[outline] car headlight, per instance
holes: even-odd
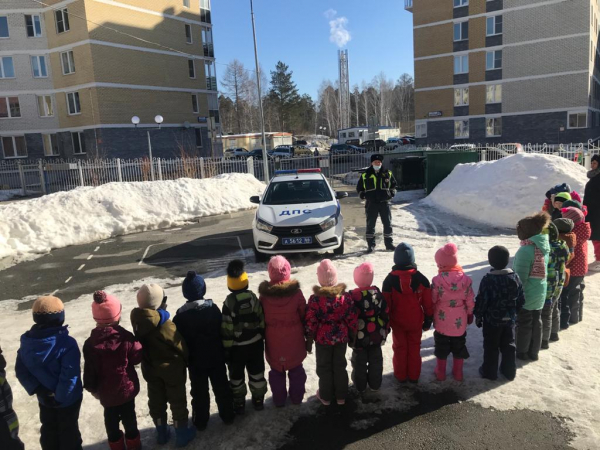
[[[337,215],[333,215],[319,225],[323,231],[326,231],[337,225]]]
[[[260,219],[257,219],[256,226],[257,229],[261,231],[263,231],[269,233],[272,231],[273,227],[273,226],[264,221]]]

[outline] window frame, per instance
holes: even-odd
[[[1,136],[0,139],[2,142],[2,148],[4,159],[25,159],[28,157],[27,150],[27,145],[26,140],[24,135],[14,135],[10,136]],[[25,151],[25,155],[17,155],[17,148],[16,141],[17,137],[23,139],[23,142]],[[12,149],[14,153],[14,156],[6,156],[6,147],[3,140],[9,138],[10,138],[12,143]]]
[[[55,113],[53,112],[55,111],[54,104],[54,100],[52,95],[42,94],[44,95],[36,95],[36,101],[38,109],[38,113],[40,118],[45,118],[54,117]],[[49,114],[42,114],[42,110],[41,112],[40,107],[41,105],[44,109],[44,113],[48,112],[48,107],[47,109],[48,104],[46,100],[49,98],[50,100],[50,109]],[[40,98],[41,100],[42,103],[40,103]]]
[[[56,34],[62,34],[70,31],[70,25],[68,9],[66,6],[65,8],[59,9],[54,10],[54,14],[56,30]],[[61,16],[61,21],[60,21],[63,25],[63,31],[59,31],[59,21],[58,16],[59,12]]]
[[[69,92],[65,92],[67,107],[67,114],[70,116],[74,116],[81,115],[81,105],[79,93],[78,91],[73,91]],[[77,96],[75,102],[75,97],[73,97],[73,105],[75,106],[79,105],[79,111],[75,112],[76,113],[71,113],[69,101],[69,95]]]
[[[85,143],[84,132],[82,131],[79,131],[75,132],[71,132],[72,143],[73,155],[85,155],[87,152],[85,147]],[[75,141],[75,135],[77,135],[77,138],[79,145],[80,152],[76,152]]]
[[[490,16],[486,17],[486,37],[498,36],[503,34],[503,18],[502,14],[496,14],[498,15]],[[490,34],[488,24],[489,26],[489,20],[492,20],[493,26],[493,33]],[[496,19],[498,18],[502,19],[501,20],[499,25],[502,31],[498,32],[497,33],[498,24]]]
[[[486,125],[485,123],[486,131],[486,137],[492,138],[495,137],[501,137],[502,135],[502,117],[500,116],[497,116],[493,117],[486,117]],[[488,132],[490,127],[489,123],[490,121],[494,121],[492,127],[492,129],[495,133],[496,129],[497,125],[498,125],[496,121],[499,121],[499,127],[500,131],[499,134],[489,134]]]
[[[8,16],[6,15],[0,15],[0,19],[4,19],[3,18],[6,20],[6,24],[7,36],[0,36],[0,39],[10,39],[10,29],[8,21]]]
[[[467,6],[469,5],[469,0],[458,0],[453,0],[453,8],[457,8]],[[458,1],[459,4],[457,6],[457,1]]]
[[[0,79],[16,79],[16,72],[15,67],[14,60],[13,56],[0,56]],[[13,73],[13,76],[5,76],[5,72],[6,72],[4,65],[4,60],[6,59],[10,59]]]
[[[453,25],[453,42],[461,42],[468,41],[469,39],[469,19],[457,22],[456,21]],[[460,39],[456,39],[456,32],[457,26],[458,26],[460,30],[459,35],[460,33]],[[466,23],[466,37],[463,37],[464,31],[464,26]]]
[[[183,5],[184,8],[188,8],[189,9],[191,7],[190,2],[190,0],[184,0],[182,1]]]
[[[30,58],[32,73],[33,78],[48,78],[48,70],[47,59],[46,55],[31,55]],[[42,65],[40,60],[42,57],[44,61],[43,68],[43,70],[47,73],[44,75],[36,76],[35,73],[34,63],[34,59],[36,59],[41,74]]]
[[[207,90],[214,91],[216,91],[216,75],[215,75],[213,62],[209,60],[204,60],[206,85],[207,89]],[[215,81],[215,85],[213,88],[212,82],[213,78]]]
[[[195,60],[193,59],[188,59],[188,74],[190,79],[196,79],[197,77],[195,64]]]
[[[60,150],[58,140],[58,135],[55,133],[43,133],[42,135],[44,155],[46,157],[55,157],[60,156]],[[47,151],[49,146],[50,153]],[[57,149],[55,154],[54,149]],[[53,139],[54,141],[55,147],[53,144]]]
[[[463,54],[459,55],[454,55],[454,63],[453,65],[454,75],[468,74],[469,72],[469,54]],[[459,57],[461,61],[460,65],[462,70],[463,68],[464,70],[463,63],[464,59],[466,59],[466,71],[464,71],[456,72],[456,61]]]
[[[0,120],[17,119],[23,118],[22,117],[20,105],[20,101],[18,95],[16,96],[12,95],[14,96],[1,96],[0,99],[4,99],[4,102],[6,106],[6,110],[8,115],[7,117],[0,117]],[[18,109],[19,116],[15,116],[11,114],[11,106],[10,99],[14,99],[16,98],[17,99]]]
[[[502,84],[488,84],[490,85],[486,85],[486,104],[501,104],[502,102],[502,90],[503,92]],[[493,87],[493,97],[494,97],[492,102],[488,102],[488,90]],[[499,90],[499,95],[500,99],[499,101],[495,101],[498,95],[497,95]]]
[[[28,38],[38,38],[43,37],[42,21],[41,16],[40,14],[24,14],[25,25],[26,33]],[[34,33],[31,37],[29,34],[29,26],[27,22],[27,17],[31,17],[32,23],[33,33]],[[39,27],[39,34],[37,34],[35,17],[36,18],[38,19]]]
[[[454,107],[458,107],[469,106],[469,87],[461,87],[459,88],[455,88],[454,91]],[[457,91],[460,91],[460,100],[461,100],[460,104],[456,104],[457,95]],[[466,104],[464,100],[465,96],[465,92],[466,94],[466,99],[467,97]]]
[[[192,98],[192,112],[195,114],[199,114],[200,111],[198,94],[197,93],[193,93],[191,94]]]
[[[589,115],[587,111],[568,111],[567,114],[567,129],[584,129],[588,128],[588,117]],[[570,118],[574,115],[578,116],[577,117],[577,125],[575,126],[571,126],[571,123]],[[585,115],[585,126],[579,126],[579,116],[582,116],[580,115]]]
[[[422,138],[427,138],[428,125],[428,121],[423,123],[417,123],[415,126],[415,138],[419,139]],[[423,134],[423,131],[419,132],[419,127],[424,127],[425,130]]]
[[[502,51],[503,50],[493,50],[489,51],[486,51],[486,71],[498,70],[502,69],[503,58]],[[493,55],[493,63],[494,67],[489,69],[488,64],[488,60],[490,55]],[[500,63],[499,68],[495,66],[498,59],[496,56],[497,53],[500,53]]]
[[[62,74],[65,76],[73,74],[76,72],[75,62],[74,61],[74,54],[73,50],[66,50],[68,51],[60,52],[59,54],[62,70]],[[67,61],[69,65],[69,69],[73,70],[67,73],[65,70],[63,55],[67,55]]]
[[[470,122],[468,118],[467,119],[455,120],[454,121],[454,139],[469,139],[470,133]],[[462,131],[463,135],[458,135],[457,137],[457,126],[459,123],[463,123]],[[466,122],[466,135],[464,135],[464,129],[465,129],[464,125]]]
[[[184,24],[185,34],[186,40],[186,44],[193,44],[193,36],[192,25],[190,24]],[[189,36],[188,33],[188,29],[189,31]]]

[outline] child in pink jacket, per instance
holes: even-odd
[[[471,278],[464,273],[457,260],[457,246],[450,242],[436,252],[435,259],[440,273],[432,281],[432,300],[434,308],[434,333],[435,349],[434,353],[437,359],[435,374],[439,381],[444,381],[446,377],[446,365],[448,354],[453,353],[453,378],[458,381],[463,381],[463,363],[469,356],[466,344],[466,331],[467,325],[473,323],[474,295]]]

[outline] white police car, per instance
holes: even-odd
[[[253,235],[256,260],[264,260],[269,255],[288,253],[301,253],[331,251],[340,256],[344,252],[344,228],[339,199],[349,196],[346,192],[335,192],[331,187],[319,169],[303,169],[276,171],[262,197],[253,196],[249,201],[259,204],[253,223]]]

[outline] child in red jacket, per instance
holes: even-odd
[[[394,256],[395,265],[383,284],[383,294],[389,306],[390,312],[390,322],[392,330],[394,356],[393,357],[394,375],[401,382],[409,381],[416,384],[420,376],[422,363],[420,354],[422,331],[430,329],[433,319],[433,309],[430,282],[423,274],[418,271],[415,263],[414,250],[409,244],[401,243],[396,248]]]

